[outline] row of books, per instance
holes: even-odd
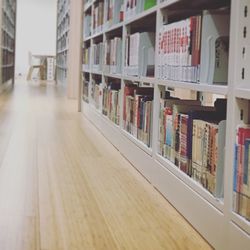
[[[113,25],[118,24],[118,23],[123,21],[124,17],[124,0],[105,0],[105,5],[103,6],[106,6],[104,12],[104,18],[105,30]]]
[[[239,125],[236,131],[235,154],[234,168],[233,195],[233,210],[245,218],[250,222],[250,125]]]
[[[7,65],[14,64],[14,53],[12,52],[7,51],[9,50],[2,50],[2,65]]]
[[[223,197],[224,154],[226,122],[226,99],[217,99],[214,107],[202,107],[200,101],[192,100],[182,100],[171,97],[167,91],[164,97],[160,99],[159,133],[158,153],[172,162],[182,171],[201,184],[206,189],[216,197],[220,198]]]
[[[120,82],[116,82],[112,83],[109,83],[108,86],[103,88],[102,111],[102,113],[108,117],[111,121],[118,125],[119,125],[120,121],[120,113],[119,115],[120,109],[120,104],[119,106],[120,100],[121,90],[121,86]]]
[[[64,83],[66,83],[67,75],[67,69],[61,68],[57,68],[56,73],[56,79],[61,82]]]
[[[128,75],[137,76],[153,76],[154,74],[155,56],[154,48],[155,50],[155,33],[149,32],[143,32],[141,33],[137,32],[126,37],[125,56],[125,64],[124,73]]]
[[[58,22],[60,23],[63,18],[69,11],[70,4],[70,0],[64,1],[66,0],[59,0],[58,3]]]
[[[95,3],[91,14],[90,13],[86,13],[84,19],[85,27],[84,31],[85,37],[87,37],[91,35],[91,28],[93,28],[93,34],[100,32],[104,29],[103,28],[107,29],[110,27],[123,21],[124,11],[124,7],[123,0],[104,0],[104,2],[102,1]]]
[[[119,74],[121,73],[122,65],[122,40],[120,37],[116,37],[114,38],[105,42],[104,52],[105,58],[104,57],[105,72],[115,74]]]
[[[98,81],[92,80],[91,89],[91,96],[94,106],[95,104],[96,109],[99,109],[102,101],[102,94],[101,85],[101,81]]]
[[[227,84],[229,43],[229,15],[226,13],[204,11],[202,16],[200,15],[190,17],[184,20],[168,24],[164,24],[160,29],[158,37],[158,78],[165,80],[173,80],[198,83],[196,82],[223,84]]]
[[[115,38],[105,41],[105,43],[101,42],[93,45],[91,49],[90,47],[83,48],[83,62],[82,62],[86,70],[90,68],[90,53],[92,53],[93,67],[93,71],[98,71],[102,70],[104,63],[105,73],[119,74],[121,73],[122,65],[122,39],[119,37],[115,37]]]
[[[125,0],[125,19],[127,20],[144,11],[156,5],[156,0]]]
[[[4,13],[3,12],[4,17],[3,15],[2,22],[2,27],[7,30],[13,35],[15,34],[15,26],[13,21],[9,19],[9,17]]]
[[[90,36],[91,36],[91,24],[92,24],[91,20],[91,16],[90,14],[86,14],[84,17],[84,26],[83,24],[84,30],[83,29],[84,35],[85,39],[86,38]]]
[[[93,34],[103,31],[102,30],[104,18],[104,2],[102,1],[100,1],[95,4],[94,3],[94,8],[92,9],[93,21]]]
[[[121,87],[121,83],[118,81],[113,82],[109,82],[108,84],[103,87],[103,83],[102,85],[100,78],[99,80],[92,79],[91,84],[91,90],[89,84],[89,79],[84,79],[83,82],[83,100],[88,103],[90,103],[95,106],[97,110],[103,109],[101,111],[103,115],[107,116],[112,122],[118,125],[119,125],[120,121],[120,107],[119,102],[120,104]],[[91,98],[89,100],[89,89],[90,91],[90,96]]]
[[[90,47],[86,48],[88,47],[84,48],[83,47],[82,54],[83,52],[82,59],[82,63],[85,69],[89,70],[90,68],[90,49],[91,51]]]
[[[15,14],[16,6],[16,1],[12,0],[8,0],[10,1],[1,1],[2,3],[2,16],[1,37],[1,49],[2,53],[1,60],[1,79],[2,83],[4,83],[10,80],[14,80],[14,61],[15,33],[15,20],[16,12]]]
[[[151,133],[152,125],[153,103],[153,94],[154,90],[150,87],[139,87],[135,84],[125,85],[124,91],[123,108],[123,125],[124,129],[135,137],[149,147],[151,146]]]
[[[4,83],[11,79],[13,79],[14,75],[14,67],[9,67],[7,68],[3,68],[2,71],[2,83]]]
[[[101,32],[103,25],[105,25],[105,29],[110,27],[123,21],[125,14],[125,19],[128,19],[156,5],[156,0],[105,0],[104,2],[100,1],[94,5],[92,13],[93,19],[93,33]],[[91,15],[86,13],[85,19],[88,23],[87,31],[86,32],[87,36],[86,37],[90,35],[91,23]]]
[[[59,38],[65,31],[69,29],[70,20],[69,15],[66,15],[64,19],[62,21],[58,26],[57,29],[57,34]]]
[[[57,47],[58,51],[61,50],[66,49],[64,48],[68,48],[69,42],[69,37],[67,33],[63,35],[57,42]]]
[[[92,49],[93,68],[93,70],[97,71],[101,71],[102,70],[103,62],[103,46],[104,46],[103,42],[99,42],[101,43],[93,44]]]
[[[13,1],[10,3],[7,2],[9,1],[2,1],[2,7],[4,15],[5,20],[6,18],[11,20],[12,23],[14,23],[15,17],[15,7],[16,3]]]
[[[56,59],[57,65],[60,65],[62,67],[67,67],[67,53],[65,52],[63,53],[57,54],[57,58]]]
[[[2,32],[2,43],[1,43],[3,47],[8,48],[13,50],[14,48],[14,39],[11,37],[10,37],[8,33],[4,32]]]

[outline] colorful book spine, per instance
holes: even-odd
[[[201,30],[201,16],[194,16],[174,23],[163,25],[159,32],[158,55],[159,56],[158,77],[165,80],[174,80],[190,82],[198,82],[199,78],[200,54],[200,49],[199,45]]]
[[[151,146],[151,130],[152,116],[153,88],[147,88],[141,87],[141,88],[136,85],[126,85],[124,89],[124,108],[123,119],[124,129],[135,137],[149,147]]]
[[[187,100],[168,99],[160,99],[159,142],[158,153],[172,162],[183,172],[188,175],[199,183],[212,194],[216,197],[223,198],[224,160],[224,155],[226,123],[224,119],[224,113],[226,113],[225,105],[224,104],[225,100],[215,107],[204,107],[200,105],[200,102]],[[165,136],[165,141],[162,140]]]
[[[102,113],[108,117],[111,121],[118,125],[120,124],[120,102],[121,94],[120,87],[121,89],[121,84],[117,82],[118,83],[111,83],[107,86],[103,88],[102,101]]]
[[[233,189],[233,207],[234,211],[242,216],[248,220],[250,220],[250,185],[249,181],[250,175],[250,160],[249,162],[250,156],[249,150],[250,148],[250,127],[242,125],[237,128],[237,132],[235,148],[234,176]]]

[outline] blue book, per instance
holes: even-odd
[[[249,160],[250,160],[249,157],[249,150],[250,144],[250,140],[249,138],[245,140],[244,151],[245,152],[244,155],[244,159],[243,174],[243,183],[246,185],[248,185],[248,178],[249,178],[248,174]]]

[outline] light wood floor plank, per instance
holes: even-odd
[[[76,102],[65,98],[63,88],[52,83],[29,83],[21,82],[16,84],[14,91],[3,94],[0,98],[0,250],[135,250],[212,249],[207,243],[191,226],[120,154],[100,133],[95,127],[76,112]]]

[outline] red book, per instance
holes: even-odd
[[[250,128],[239,127],[238,130],[237,136],[238,140],[237,142],[238,146],[238,157],[237,176],[237,192],[241,192],[242,190],[243,180],[243,176],[244,152],[245,140],[249,138],[250,138]]]
[[[134,92],[137,87],[137,85],[127,85],[124,87],[124,91],[123,106],[123,120],[126,121],[126,96],[134,96]]]

